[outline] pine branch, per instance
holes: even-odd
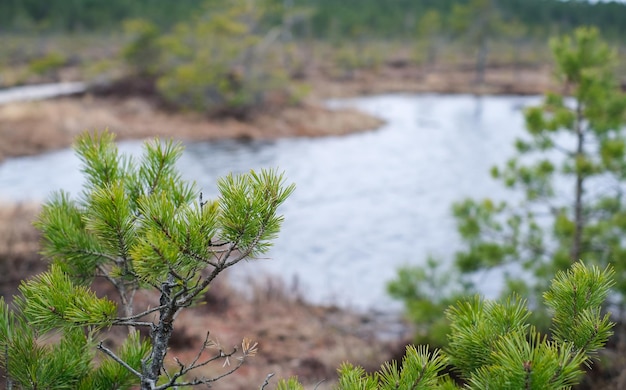
[[[100,342],[97,347],[100,350],[124,367],[130,372],[134,375],[141,379],[143,378],[142,374],[137,371],[120,358],[112,351],[103,345],[103,342]]]

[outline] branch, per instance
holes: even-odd
[[[119,281],[112,277],[106,269],[105,269],[102,264],[97,265],[97,269],[101,274],[102,278],[103,277],[111,283],[117,291],[120,298],[121,302],[124,307],[125,313],[127,315],[132,313],[132,301],[136,288],[131,288],[131,295],[129,298],[126,294],[126,289],[123,281],[119,280]]]
[[[575,156],[575,152],[573,152],[564,147],[557,143],[553,141],[552,144],[553,148],[568,157],[573,157]],[[546,138],[548,137],[543,137]]]
[[[185,382],[175,382],[180,378],[195,369],[206,365],[218,359],[225,358],[226,360],[224,365],[230,364],[229,358],[237,352],[237,348],[234,348],[231,353],[224,353],[221,349],[218,354],[213,357],[208,359],[204,362],[198,363],[197,362],[202,354],[211,343],[208,338],[209,334],[208,332],[205,341],[205,342],[191,364],[186,366],[176,358],[175,359],[180,368],[180,369],[176,374],[168,375],[169,381],[162,385],[155,388],[155,390],[163,390],[171,387],[188,386],[193,386],[203,384],[209,385],[210,383],[215,382],[233,373],[241,367],[245,360],[245,356],[242,358],[238,358],[239,363],[231,369],[224,373],[214,378],[195,378],[191,381]]]
[[[99,264],[98,266],[97,264],[97,269],[101,274],[100,276],[104,277],[107,280],[119,291],[117,292],[121,291],[119,285],[118,281],[114,278],[110,276],[110,275],[105,268],[104,270],[103,264]]]
[[[188,304],[199,292],[205,289],[220,272],[236,264],[250,255],[253,249],[260,241],[262,236],[265,231],[265,227],[267,223],[267,219],[260,229],[253,241],[244,252],[240,252],[239,256],[235,259],[229,262],[228,259],[235,250],[238,250],[237,244],[238,240],[234,242],[228,243],[228,249],[226,252],[218,262],[219,267],[214,268],[210,275],[200,285],[193,289],[179,301],[177,303],[183,306]]]
[[[201,356],[208,346],[212,344],[212,343],[209,339],[210,332],[207,331],[207,333],[203,344],[202,347],[190,365],[190,367],[194,367],[197,363]]]
[[[160,310],[166,307],[166,305],[161,305],[154,308],[146,310],[140,313],[131,316],[120,318],[119,318],[113,321],[114,324],[117,324],[119,322],[129,321],[137,319],[145,316],[152,313]]]
[[[241,252],[239,257],[231,262],[227,264],[227,267],[231,266],[237,263],[250,255],[253,249],[260,241],[264,233],[270,218],[273,213],[268,213],[268,214],[260,228],[254,240],[253,241],[244,252]]]
[[[141,379],[142,379],[142,374],[137,371],[117,356],[109,349],[107,347],[103,346],[103,342],[102,341],[98,344],[97,348],[113,359],[124,367],[134,375]]]
[[[267,375],[264,382],[260,388],[260,390],[264,390],[269,384],[269,379],[271,379],[275,374],[273,373],[271,373]]]
[[[154,219],[154,221],[158,226],[163,234],[177,247],[180,252],[193,258],[198,261],[207,263],[213,266],[213,267],[217,267],[217,264],[211,262],[209,258],[205,258],[202,256],[192,251],[186,246],[181,245],[177,240],[175,240],[171,233],[167,228],[162,222],[162,221],[158,219]],[[215,252],[214,250],[210,252]]]
[[[110,325],[121,326],[133,326],[131,327],[138,326],[142,326],[151,327],[151,329],[154,325],[155,324],[151,322],[139,321],[131,321],[133,320],[126,321],[122,321],[116,320]]]
[[[67,254],[79,254],[97,256],[104,258],[113,262],[118,265],[122,263],[124,261],[117,256],[113,256],[109,254],[105,253],[97,252],[95,251],[85,250],[81,248],[75,248],[77,249],[67,251],[63,251],[62,253]]]

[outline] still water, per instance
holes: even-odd
[[[240,286],[262,274],[278,275],[288,283],[296,281],[303,295],[314,302],[333,303],[358,309],[397,310],[400,306],[385,295],[385,282],[394,277],[396,267],[406,264],[422,264],[429,253],[448,263],[459,244],[450,210],[451,203],[467,197],[492,197],[500,199],[510,196],[488,174],[490,166],[504,162],[513,152],[512,140],[523,134],[522,108],[540,102],[538,97],[476,97],[469,95],[383,95],[328,102],[331,107],[347,106],[355,107],[384,119],[387,124],[375,131],[341,137],[288,139],[261,142],[227,141],[188,144],[179,165],[184,177],[196,181],[206,196],[216,196],[216,178],[231,172],[244,172],[250,169],[278,167],[298,189],[279,211],[286,217],[281,233],[267,257],[234,268],[230,277]],[[42,200],[53,190],[62,188],[73,194],[79,193],[82,180],[78,161],[69,149],[34,157],[10,159],[0,165],[0,199],[23,200]],[[481,289],[488,296],[496,295],[501,279],[495,274],[482,277]],[[121,144],[121,151],[139,154],[141,142],[126,142]]]

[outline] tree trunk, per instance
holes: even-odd
[[[160,305],[165,305],[159,312],[160,314],[158,325],[153,329],[152,340],[152,352],[150,358],[150,363],[148,367],[144,368],[143,376],[141,382],[141,390],[151,390],[155,387],[160,376],[168,346],[173,330],[173,323],[177,308],[172,296],[172,288],[175,284],[173,275],[169,275],[167,281],[162,284],[161,289]]]
[[[479,86],[483,85],[485,81],[485,71],[488,53],[488,42],[486,38],[480,40],[479,48],[477,55],[475,84]]]
[[[580,260],[582,249],[582,235],[584,227],[584,223],[583,206],[582,201],[584,189],[583,185],[584,181],[584,175],[577,167],[576,172],[575,197],[574,212],[574,218],[575,228],[570,258],[571,257],[572,263]],[[577,139],[577,148],[575,158],[577,159],[584,157],[584,132],[582,126],[583,117],[581,104],[577,100],[576,107],[576,119],[575,128]]]

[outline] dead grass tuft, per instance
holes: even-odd
[[[314,104],[307,104],[259,114],[252,123],[233,119],[209,119],[196,113],[174,113],[161,110],[157,105],[143,98],[135,97],[120,99],[85,96],[80,98],[68,98],[30,102],[18,102],[0,106],[0,161],[5,158],[39,153],[70,146],[75,136],[85,131],[109,129],[117,135],[118,140],[151,138],[157,136],[191,141],[233,138],[272,139],[283,137],[304,136],[308,137],[346,134],[352,132],[376,129],[383,122],[368,115],[352,110],[330,110]]]

